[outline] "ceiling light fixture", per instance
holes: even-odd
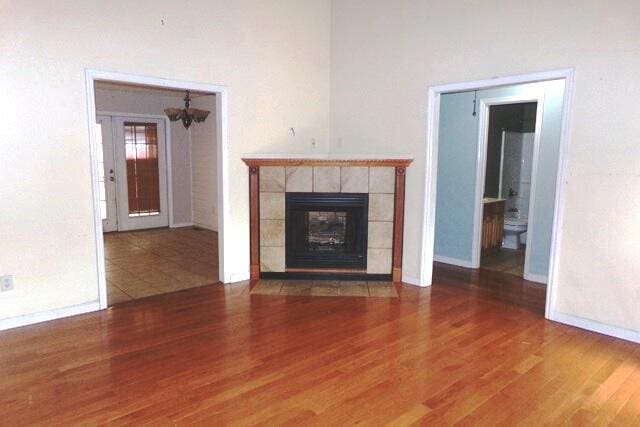
[[[190,108],[190,93],[187,89],[185,99],[185,107],[182,109],[172,108],[168,108],[164,110],[170,121],[174,121],[181,120],[185,128],[188,129],[192,122],[200,123],[205,121],[205,120],[210,113],[210,111]]]

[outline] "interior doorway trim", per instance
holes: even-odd
[[[423,231],[421,251],[420,285],[429,286],[432,282],[434,251],[438,143],[440,99],[442,94],[480,89],[484,89],[519,84],[564,79],[565,83],[563,104],[562,125],[559,154],[558,171],[556,178],[556,189],[550,258],[546,296],[545,318],[550,318],[555,302],[555,293],[557,281],[557,269],[562,225],[564,214],[564,202],[566,189],[564,184],[567,171],[567,163],[566,154],[569,136],[570,116],[574,86],[574,77],[575,71],[572,67],[536,73],[493,78],[485,80],[455,83],[428,87],[428,91],[426,144],[425,161],[425,186]]]
[[[218,241],[219,261],[219,280],[225,283],[237,280],[224,266],[231,264],[225,262],[231,255],[230,251],[225,250],[225,236],[229,235],[227,228],[230,228],[228,159],[229,155],[228,124],[228,92],[227,87],[213,84],[184,81],[91,69],[86,69],[85,74],[87,113],[90,149],[90,165],[92,184],[92,199],[94,223],[94,238],[96,249],[97,278],[99,289],[99,305],[101,309],[107,308],[107,292],[104,245],[102,229],[102,223],[99,206],[99,187],[97,150],[101,148],[96,139],[94,128],[97,117],[94,84],[96,80],[128,83],[167,88],[208,92],[216,93],[216,110],[217,180]]]
[[[474,223],[472,251],[472,268],[480,268],[481,260],[481,246],[483,211],[483,199],[485,187],[490,110],[490,106],[517,104],[531,102],[536,102],[536,119],[534,135],[534,143],[529,201],[527,234],[531,240],[534,233],[534,226],[535,204],[533,203],[535,196],[541,134],[544,109],[544,93],[533,93],[523,95],[499,97],[480,100],[479,113],[478,149],[477,155]],[[531,250],[529,244],[525,251],[524,278],[538,282],[546,283],[548,278],[531,275],[529,271]]]

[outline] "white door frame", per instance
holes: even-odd
[[[174,215],[173,197],[172,174],[172,146],[170,121],[166,115],[150,114],[132,113],[109,111],[103,111],[101,110],[96,112],[98,116],[109,116],[112,120],[116,117],[127,117],[145,119],[159,119],[164,120],[166,155],[166,170],[167,181],[166,185],[169,221],[169,227],[173,228],[175,226]]]
[[[533,227],[535,191],[536,187],[535,181],[537,177],[542,121],[544,110],[544,93],[531,93],[532,94],[488,98],[480,101],[479,114],[478,148],[476,170],[476,180],[475,203],[472,254],[472,268],[479,268],[481,263],[481,246],[483,211],[483,198],[485,186],[490,110],[490,106],[537,102],[533,157],[532,164],[527,233],[530,238],[534,235]],[[529,274],[530,256],[530,245],[526,245],[525,255],[524,278],[528,280],[539,281],[543,278]]]
[[[99,123],[101,134],[101,140],[98,149],[102,148],[104,181],[104,186],[106,205],[106,210],[107,218],[102,221],[103,231],[110,232],[117,231],[117,192],[115,180],[115,166],[113,125],[111,116],[102,115],[98,114],[96,123]],[[105,145],[105,136],[109,143]],[[107,165],[111,166],[109,171],[107,171]],[[105,131],[108,131],[108,136],[105,135]]]
[[[549,318],[552,312],[551,308],[555,305],[555,291],[557,280],[557,269],[562,226],[565,194],[565,177],[567,173],[567,163],[566,154],[568,143],[570,124],[570,116],[574,87],[574,76],[575,72],[573,67],[537,73],[494,78],[485,80],[448,84],[429,87],[428,91],[426,145],[425,160],[425,183],[423,232],[421,250],[422,256],[420,274],[420,285],[427,286],[432,284],[435,226],[438,141],[440,98],[442,94],[526,83],[563,79],[565,80],[562,127],[560,142],[558,170],[556,181],[556,191],[550,260],[549,266],[546,302],[545,317]]]
[[[98,145],[93,128],[96,122],[97,113],[95,103],[95,89],[94,84],[96,80],[129,83],[167,88],[208,92],[216,94],[216,109],[217,131],[216,139],[217,151],[217,191],[219,270],[219,280],[225,283],[229,283],[237,279],[224,267],[231,263],[226,262],[232,255],[230,250],[225,250],[227,242],[225,236],[230,236],[229,187],[228,165],[229,151],[228,126],[228,90],[225,86],[203,83],[176,80],[91,69],[85,69],[85,76],[87,107],[87,115],[89,135],[92,187],[92,198],[94,222],[94,240],[96,248],[97,278],[99,289],[99,304],[101,309],[107,308],[107,292],[104,245],[99,200],[99,187],[97,153]]]

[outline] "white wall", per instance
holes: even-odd
[[[126,90],[103,86],[96,82],[95,99],[97,111],[125,113],[164,115],[164,108],[181,108],[184,104],[184,94],[164,92],[156,90],[132,89]],[[189,143],[189,133],[180,122],[170,122],[171,148],[171,157],[172,191],[174,223],[192,223],[191,194],[191,159]]]
[[[192,186],[193,208],[193,221],[195,225],[212,230],[218,230],[217,215],[217,172],[216,110],[216,103],[215,96],[207,96],[194,99],[190,105],[194,108],[205,109],[211,112],[208,118],[202,123],[195,123],[190,126],[192,161]]]
[[[330,0],[287,0],[191,1],[188,8],[181,2],[159,0],[151,7],[146,2],[69,0],[54,2],[12,2],[0,0],[0,90],[2,94],[0,138],[0,274],[14,274],[15,290],[0,294],[0,318],[8,318],[96,301],[98,297],[97,268],[92,215],[88,132],[84,72],[88,68],[224,85],[229,90],[229,171],[233,181],[229,207],[231,222],[229,240],[233,255],[227,268],[236,278],[248,273],[249,258],[248,195],[247,169],[240,159],[243,153],[261,151],[310,152],[312,138],[316,138],[318,151],[327,151],[329,119]],[[296,137],[289,135],[288,128],[296,127]]]
[[[640,173],[640,144],[636,143],[640,130],[640,84],[640,2],[634,0],[618,1],[490,1],[476,2],[396,0],[335,0],[332,11],[331,95],[331,142],[336,151],[351,152],[366,151],[383,153],[390,150],[413,153],[417,159],[408,171],[404,264],[405,273],[416,278],[419,274],[421,225],[423,213],[427,88],[431,85],[485,79],[493,76],[521,74],[565,67],[575,67],[576,81],[568,155],[567,198],[564,203],[565,220],[561,239],[557,300],[553,309],[561,313],[620,328],[640,332]]]

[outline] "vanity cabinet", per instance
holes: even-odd
[[[483,254],[497,250],[502,246],[503,232],[504,228],[505,202],[504,200],[493,200],[483,202],[483,213],[482,232],[481,249]]]

